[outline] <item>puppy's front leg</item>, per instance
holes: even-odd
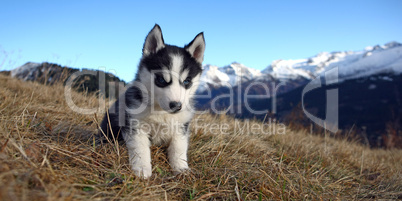
[[[132,134],[127,136],[125,140],[129,155],[129,159],[131,167],[135,174],[139,177],[145,178],[149,178],[152,174],[151,156],[150,149],[150,141],[148,137],[148,134],[140,129],[136,132],[132,132]]]
[[[189,169],[187,161],[187,154],[189,135],[184,131],[173,135],[172,139],[168,148],[168,155],[170,164],[173,170],[174,174],[178,174]]]

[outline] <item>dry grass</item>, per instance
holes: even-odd
[[[63,86],[48,87],[39,84],[22,82],[6,76],[0,75],[0,173],[0,200],[110,200],[114,199],[135,200],[139,199],[168,200],[269,200],[309,200],[392,199],[402,199],[402,151],[370,149],[354,143],[312,135],[303,130],[295,131],[287,129],[284,135],[270,135],[257,132],[251,133],[247,128],[263,124],[256,121],[242,122],[226,116],[198,115],[197,125],[191,125],[192,134],[189,151],[189,164],[192,169],[191,174],[172,176],[163,148],[153,147],[153,176],[147,180],[138,179],[130,172],[126,147],[113,144],[99,145],[95,144],[97,123],[102,115],[83,115],[72,111],[65,102]],[[98,106],[98,100],[95,96],[73,93],[73,101],[89,108]],[[215,124],[224,126],[223,131],[216,133]]]

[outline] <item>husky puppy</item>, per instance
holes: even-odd
[[[124,140],[128,150],[130,166],[136,175],[143,178],[148,178],[152,175],[151,156],[150,148],[151,144],[162,145],[168,145],[168,154],[169,162],[175,175],[189,169],[187,162],[187,153],[189,138],[189,132],[188,127],[194,113],[192,99],[198,86],[201,73],[205,47],[204,37],[202,31],[192,41],[183,48],[165,44],[160,26],[156,24],[146,37],[142,52],[142,57],[139,64],[139,68],[134,81],[129,84],[124,92],[106,113],[101,124],[102,133],[111,139]]]

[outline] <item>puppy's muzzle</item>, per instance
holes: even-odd
[[[182,104],[181,102],[173,101],[169,103],[169,108],[170,108],[172,113],[175,113],[181,110],[182,108]]]

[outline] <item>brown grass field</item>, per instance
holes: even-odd
[[[269,134],[248,129],[252,126],[263,126],[262,122],[255,121],[245,122],[223,115],[198,114],[195,121],[203,123],[191,126],[192,135],[189,150],[189,165],[192,169],[190,173],[174,176],[171,172],[164,150],[159,147],[152,147],[153,176],[146,180],[135,177],[128,164],[128,156],[126,148],[115,143],[96,144],[97,124],[101,119],[102,113],[87,115],[72,111],[66,102],[62,85],[47,86],[30,82],[24,82],[0,74],[0,200],[174,200],[353,200],[402,199],[402,150],[394,149],[371,149],[355,142],[312,134],[308,131],[287,129],[283,134]],[[72,92],[75,103],[87,108],[98,107],[98,99],[95,95]],[[212,125],[225,125],[221,132]]]

